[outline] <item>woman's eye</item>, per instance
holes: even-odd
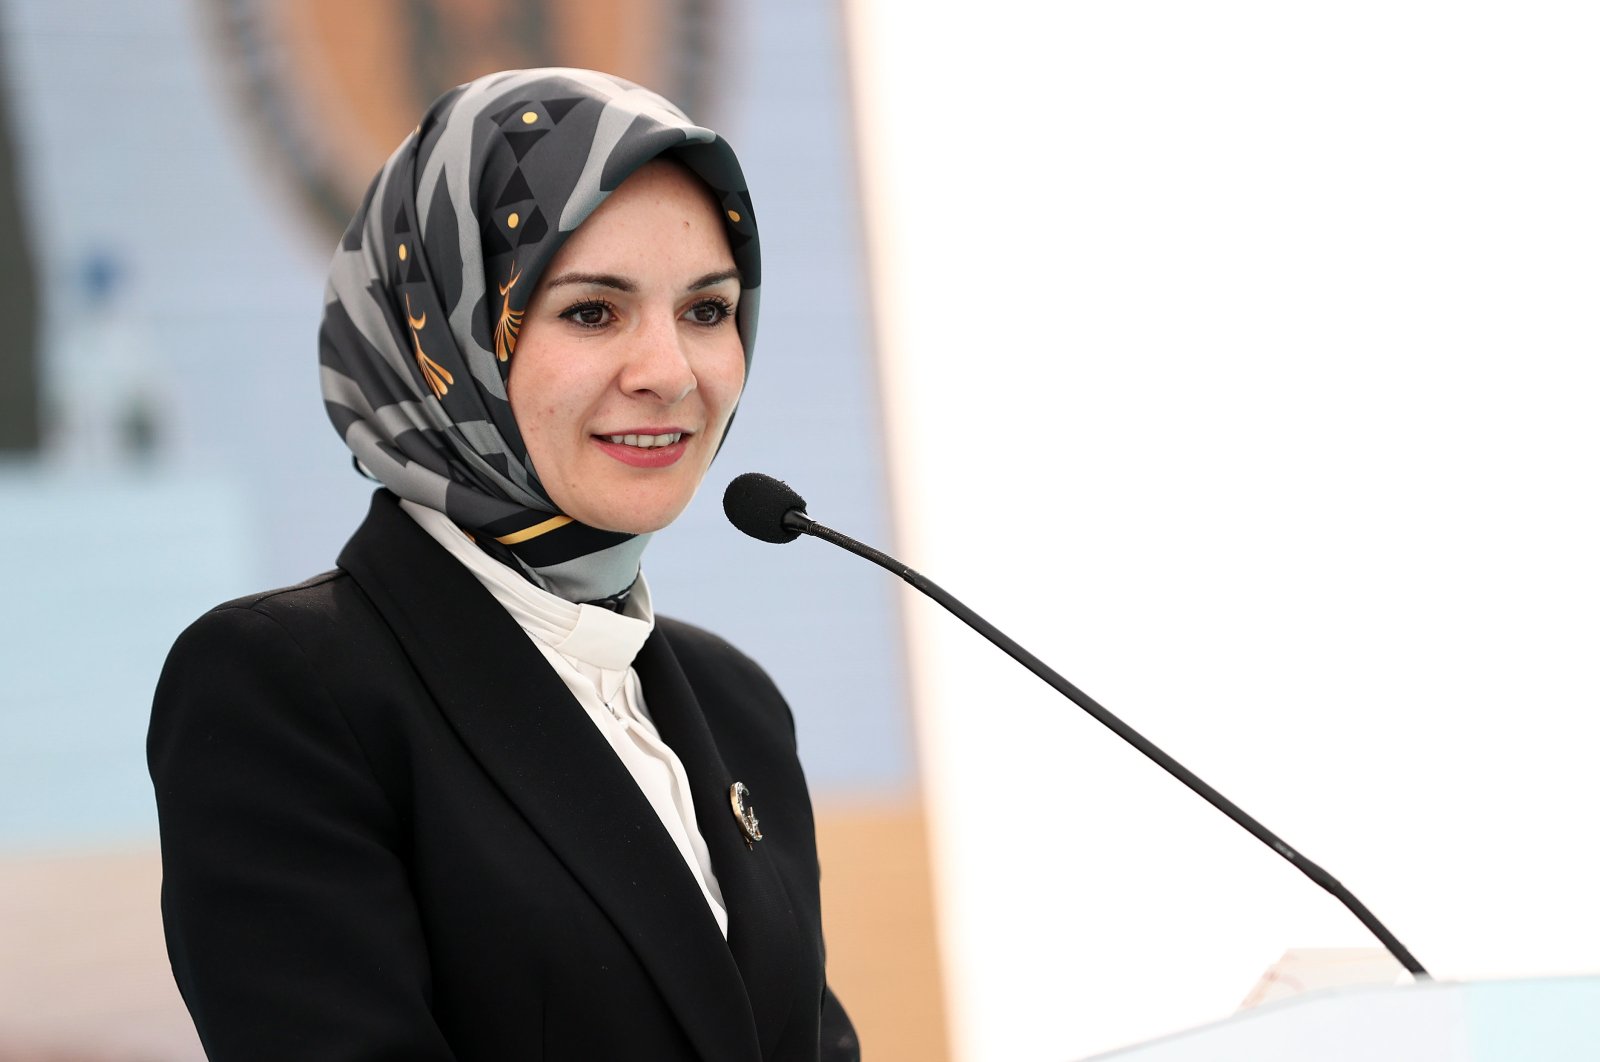
[[[571,307],[562,313],[560,317],[587,328],[598,328],[609,324],[615,316],[611,307],[602,302],[586,302]]]
[[[690,308],[686,316],[696,324],[705,325],[716,325],[729,318],[733,315],[733,309],[731,305],[721,299],[707,299],[696,303]]]

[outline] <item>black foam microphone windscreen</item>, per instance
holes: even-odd
[[[749,536],[771,543],[787,543],[798,537],[799,532],[786,525],[784,517],[791,512],[805,513],[806,502],[785,483],[763,473],[743,473],[730,482],[724,493],[723,505],[726,516],[735,527]]]

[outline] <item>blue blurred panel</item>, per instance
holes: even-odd
[[[153,839],[154,807],[143,758],[143,743],[152,691],[167,651],[178,633],[209,606],[252,589],[256,538],[240,491],[225,484],[159,476],[86,475],[0,467],[0,554],[7,559],[0,582],[0,649],[5,679],[0,685],[0,851]]]
[[[45,376],[57,404],[95,379],[93,338],[100,327],[138,349],[138,372],[162,410],[157,460],[167,467],[249,482],[252,517],[263,527],[258,568],[270,583],[286,583],[326,567],[365,508],[366,495],[323,411],[318,384],[316,338],[331,244],[293,211],[294,199],[264,160],[274,147],[244,121],[229,89],[226,56],[210,50],[195,4],[183,0],[9,0],[0,11],[23,184],[44,296]]]

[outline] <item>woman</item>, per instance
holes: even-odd
[[[655,616],[638,561],[650,533],[675,519],[701,481],[741,392],[754,335],[759,263],[754,214],[732,149],[655,94],[586,70],[542,70],[493,74],[444,95],[378,175],[334,259],[321,338],[322,383],[331,419],[363,468],[385,486],[330,574],[213,609],[179,638],[157,690],[148,749],[161,818],[166,932],[175,975],[212,1059],[839,1059],[858,1057],[850,1022],[825,986],[812,820],[787,705],[757,666],[710,633]]]

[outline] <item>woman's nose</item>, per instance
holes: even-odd
[[[626,393],[652,396],[663,403],[670,405],[682,400],[695,389],[697,382],[675,318],[664,321],[653,321],[643,326],[635,333],[633,346],[623,371],[621,385]]]

